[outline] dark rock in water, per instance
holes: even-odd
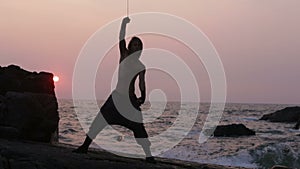
[[[242,124],[232,124],[228,125],[225,125],[217,126],[214,132],[214,136],[217,137],[231,137],[244,136],[255,135],[255,131],[249,129]]]
[[[46,142],[58,140],[58,136],[57,136],[59,117],[57,100],[55,96],[54,88],[53,75],[50,73],[39,73],[26,71],[17,66],[12,65],[7,67],[0,67],[0,133],[1,131],[0,137],[11,138],[17,138],[29,140]]]
[[[287,107],[281,110],[276,111],[276,112],[264,115],[263,116],[260,120],[267,120],[271,122],[297,122],[300,118],[300,107]]]

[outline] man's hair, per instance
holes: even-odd
[[[132,38],[129,43],[128,46],[129,53],[137,52],[138,51],[142,51],[143,49],[143,44],[140,38],[136,37],[132,37]],[[133,43],[134,42],[138,42],[139,46],[139,49],[136,51],[131,51],[132,47],[131,47]]]

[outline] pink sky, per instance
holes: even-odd
[[[299,48],[300,44],[300,0],[243,0],[228,0],[224,1],[216,0],[191,0],[187,1],[179,0],[130,0],[130,13],[145,12],[160,12],[169,13],[184,18],[199,27],[210,39],[216,48],[224,65],[228,88],[227,102],[258,103],[300,103],[300,52]],[[0,7],[0,65],[5,66],[11,64],[16,64],[28,70],[37,71],[49,71],[59,76],[60,80],[56,85],[56,93],[59,98],[71,98],[72,73],[77,56],[87,39],[98,29],[113,20],[122,17],[126,14],[126,0],[120,0],[58,0],[30,0],[24,1],[18,0],[2,0]],[[189,63],[193,63],[187,54],[191,54],[179,45],[167,39],[143,36],[145,47],[150,47],[154,46],[184,54]],[[210,95],[208,78],[203,67],[191,64],[191,68],[196,72],[198,82],[200,86],[201,97],[202,101],[208,101]],[[109,84],[103,84],[98,80],[96,86],[98,97],[104,99],[110,92]],[[161,75],[148,72],[153,77],[148,77],[148,90],[159,87],[157,80]],[[161,88],[170,94],[170,99],[176,99],[178,91],[175,84],[171,88],[162,84]],[[116,65],[116,59],[106,61],[110,64]],[[112,50],[118,58],[118,50]],[[154,44],[154,40],[160,43]],[[169,42],[169,46],[163,45]]]

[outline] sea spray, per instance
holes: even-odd
[[[289,143],[277,143],[269,144],[271,143],[267,144],[261,145],[256,148],[257,149],[250,150],[250,153],[253,159],[253,162],[257,164],[260,168],[265,169],[271,168],[272,166],[277,165],[282,165],[293,168],[299,168],[300,166],[300,159],[299,157],[300,153],[294,150]]]

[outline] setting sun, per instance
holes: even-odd
[[[59,81],[59,77],[58,76],[54,76],[53,79],[54,82],[58,82]]]

